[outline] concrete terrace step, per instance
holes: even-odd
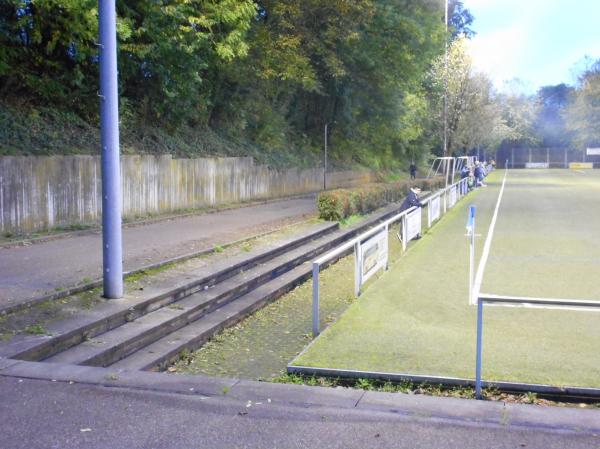
[[[204,315],[250,291],[322,253],[338,243],[340,238],[344,238],[344,233],[334,233],[309,242],[290,252],[274,258],[249,270],[227,279],[209,289],[196,293],[170,305],[149,313],[123,325],[48,358],[49,362],[90,365],[97,366],[107,366],[162,337],[200,318]]]
[[[169,363],[178,357],[180,352],[184,350],[194,350],[198,348],[220,331],[237,323],[253,312],[259,309],[269,302],[272,302],[312,276],[312,265],[305,263],[285,273],[266,282],[233,301],[228,303],[173,332],[168,334],[143,348],[109,366],[120,369],[131,370],[145,370],[165,368]],[[397,212],[397,206],[387,209],[382,213],[348,230],[339,230],[319,240],[328,240],[328,244],[321,247],[319,251],[311,251],[310,259],[322,253],[329,249],[338,245],[381,220],[390,216]],[[317,246],[318,242],[314,242],[311,246]],[[338,258],[344,257],[341,253]],[[333,263],[336,259],[328,263]]]
[[[292,238],[282,244],[226,259],[196,272],[184,272],[176,285],[173,280],[139,293],[141,298],[130,297],[123,300],[108,301],[91,311],[47,328],[54,336],[28,338],[0,346],[0,356],[25,360],[46,360],[50,362],[104,366],[120,363],[119,359],[133,360],[146,350],[183,335],[189,336],[181,348],[175,350],[175,355],[182,349],[195,349],[220,330],[238,321],[267,302],[277,298],[310,276],[311,266],[303,263],[344,242],[398,212],[398,205],[392,205],[377,212],[364,221],[348,229],[340,230],[336,224],[326,224],[300,238]],[[141,363],[145,369],[161,364],[176,356],[170,353],[153,362]],[[211,326],[202,330],[208,321]]]
[[[163,369],[172,361],[179,357],[179,353],[184,350],[195,350],[201,346],[220,331],[237,323],[253,312],[261,308],[268,303],[275,300],[309,278],[312,272],[310,264],[303,264],[263,285],[220,308],[206,315],[194,322],[160,339],[112,365],[111,368],[130,370],[138,370]]]
[[[109,331],[181,299],[203,290],[253,267],[286,253],[308,242],[322,237],[338,229],[337,223],[327,223],[301,237],[290,238],[282,243],[262,249],[254,253],[245,254],[225,260],[199,273],[187,273],[185,281],[168,281],[156,287],[120,299],[107,301],[88,311],[83,311],[70,318],[48,325],[47,329],[53,336],[18,335],[9,342],[0,344],[0,356],[11,358],[34,361],[48,358],[75,345]]]

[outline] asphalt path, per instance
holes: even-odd
[[[129,271],[159,262],[258,234],[270,230],[287,221],[316,213],[316,201],[313,197],[279,201],[205,214],[188,216],[125,228],[123,232],[123,248],[124,270]],[[92,232],[29,245],[0,248],[0,308],[47,294],[100,278],[102,273],[101,232]]]
[[[147,448],[206,448],[215,449],[228,448],[332,448],[349,449],[380,448],[447,449],[452,448],[571,449],[600,447],[600,437],[590,433],[548,429],[538,426],[534,427],[484,424],[465,419],[448,420],[408,414],[346,408],[304,407],[238,402],[221,397],[207,397],[80,384],[1,377],[0,382],[0,446],[4,449],[97,448],[126,449]]]

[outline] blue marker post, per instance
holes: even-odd
[[[118,89],[116,27],[116,13],[115,0],[99,0],[100,82],[101,143],[102,147],[102,215],[103,239],[103,285],[105,298],[115,299],[123,296],[123,289],[121,215],[122,203],[120,179]]]

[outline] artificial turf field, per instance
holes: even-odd
[[[477,189],[455,206],[419,240],[411,244],[407,253],[365,291],[335,324],[328,328],[292,364],[298,366],[447,377],[474,378],[475,363],[476,307],[468,304],[468,241],[465,232],[468,205],[476,204],[476,262],[480,259],[501,187],[504,171],[498,170],[485,179],[489,187]],[[505,295],[600,300],[600,171],[538,170],[513,170],[508,172],[491,241],[489,256],[483,272],[482,293]],[[483,379],[488,380],[600,388],[600,311],[486,306],[484,316]]]

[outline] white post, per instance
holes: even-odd
[[[443,209],[444,215],[447,211],[447,188],[446,188],[444,189],[443,190],[443,197],[444,201],[443,202]]]
[[[361,251],[360,245],[360,241],[357,240],[354,246],[355,262],[355,295],[357,298],[360,294],[360,290],[362,282],[361,276],[362,272],[361,266],[362,264],[362,259],[360,251]]]
[[[386,253],[385,268],[386,272],[389,268],[389,225],[390,224],[386,223],[385,228],[385,239]]]
[[[430,200],[427,204],[427,211],[428,229],[432,228],[431,227],[431,207],[432,201],[430,198]]]
[[[402,226],[402,244],[403,252],[405,252],[407,247],[407,215],[404,215],[401,222]]]

